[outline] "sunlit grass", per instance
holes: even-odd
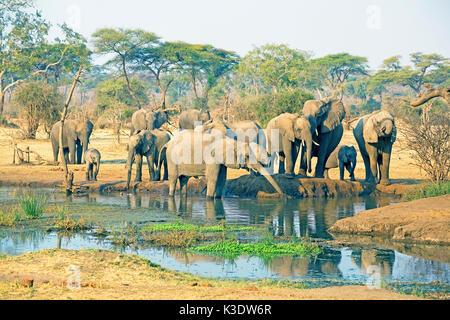
[[[426,185],[422,185],[409,189],[405,195],[405,199],[409,201],[424,198],[434,197],[443,195],[450,194],[450,181],[445,182],[438,183],[431,183]]]
[[[27,219],[36,219],[41,218],[43,214],[46,206],[47,206],[47,196],[44,194],[40,194],[31,192],[29,193],[23,193],[18,196],[19,207]]]
[[[148,232],[153,232],[176,231],[188,231],[209,232],[213,233],[226,232],[235,232],[240,231],[245,232],[254,231],[257,229],[253,227],[243,226],[232,226],[225,223],[221,223],[216,225],[204,226],[200,226],[192,224],[185,223],[179,222],[171,223],[155,224],[149,225],[143,228],[143,231]]]

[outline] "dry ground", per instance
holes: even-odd
[[[382,289],[372,289],[362,286],[331,287],[316,289],[296,289],[258,282],[222,280],[213,280],[167,270],[154,266],[147,260],[133,256],[124,256],[116,253],[104,251],[83,251],[47,250],[39,252],[26,254],[16,257],[0,257],[0,299],[40,299],[47,300],[51,299],[60,300],[68,299],[85,300],[93,299],[112,300],[134,300],[138,299],[153,300],[311,300],[325,299],[330,300],[346,300],[350,299],[373,300],[391,300],[418,299],[417,297],[405,295]],[[80,267],[81,289],[67,289],[67,279],[71,274],[66,271],[70,265]],[[21,285],[22,279],[34,279],[33,288],[26,288]]]

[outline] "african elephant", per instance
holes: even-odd
[[[375,181],[383,185],[390,185],[389,175],[389,171],[392,148],[393,144],[396,140],[397,131],[394,118],[389,112],[383,110],[379,110],[367,115],[360,119],[357,125],[353,131],[354,136],[357,142],[364,162],[366,173],[366,182],[374,183]],[[381,174],[378,176],[378,169]]]
[[[339,146],[330,156],[327,161],[325,167],[325,178],[329,179],[328,170],[335,168],[340,168],[340,180],[343,181],[344,179],[344,172],[346,168],[349,173],[351,181],[356,181],[354,174],[355,169],[357,162],[357,153],[356,149],[352,146]]]
[[[268,145],[268,150],[271,155],[271,159],[274,159],[275,154],[278,154],[280,159],[280,164],[279,173],[281,174],[285,173],[291,177],[294,173],[294,168],[300,149],[306,150],[308,155],[307,158],[307,167],[309,171],[311,167],[311,158],[310,154],[312,150],[313,141],[311,124],[307,119],[296,114],[284,113],[270,121],[266,130]]]
[[[201,112],[203,111],[191,109],[193,110],[191,110],[183,111],[180,116],[179,121],[179,126],[180,130],[194,130],[197,123],[198,124],[204,124],[211,120],[211,117],[209,111]]]
[[[162,110],[154,111],[143,109],[137,111],[133,114],[131,122],[130,132],[130,136],[134,134],[137,130],[152,130],[161,128],[165,123],[169,121],[169,111],[179,111],[179,108],[172,108],[170,109],[166,109]]]
[[[65,120],[64,124],[63,141],[64,155],[66,158],[67,163],[74,164],[80,164],[85,162],[85,152],[87,151],[90,137],[92,133],[94,126],[90,120]],[[61,122],[57,122],[52,128],[50,136],[55,163],[58,161],[59,147],[59,137],[61,125]]]
[[[173,198],[178,179],[180,183],[180,192],[182,196],[187,196],[187,190],[186,186],[190,177],[194,177],[205,176],[207,184],[207,197],[210,199],[221,198],[227,175],[227,168],[240,169],[253,169],[263,174],[279,194],[283,194],[279,186],[268,173],[265,168],[270,162],[267,156],[258,157],[254,150],[258,148],[255,143],[246,144],[245,142],[239,141],[220,134],[216,135],[190,130],[183,130],[180,134],[168,143],[166,152],[167,156],[169,180],[169,195]]]
[[[101,156],[100,152],[96,149],[88,149],[85,154],[86,164],[86,180],[89,181],[97,181],[97,177],[99,170],[100,166]]]
[[[311,161],[311,157],[318,157],[315,172],[315,178],[324,178],[325,165],[330,155],[337,147],[340,143],[343,136],[344,129],[342,123],[346,113],[342,101],[332,97],[319,100],[312,100],[305,102],[302,113],[305,118],[310,122],[312,132],[314,132],[313,139],[318,144],[314,144],[311,153],[306,150],[303,150],[301,166],[301,173],[306,175],[306,170],[311,171],[311,167],[308,168],[307,163]],[[305,159],[304,155],[305,151],[307,154]]]
[[[132,166],[135,159],[136,161],[136,173],[135,182],[142,182],[142,172],[143,156],[147,158],[148,167],[149,171],[150,181],[158,181],[160,178],[160,170],[159,155],[162,148],[170,139],[169,134],[162,130],[157,129],[153,130],[140,130],[131,136],[129,141],[128,156],[126,167],[128,171],[127,180],[127,189],[129,189],[131,178]],[[155,166],[157,167],[156,172],[155,171]]]

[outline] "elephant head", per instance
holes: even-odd
[[[330,97],[318,100],[312,100],[305,102],[303,109],[303,116],[310,120],[313,133],[317,130],[317,134],[320,133],[327,133],[334,130],[342,121],[345,117],[345,109],[343,104],[341,100],[337,99],[333,96],[334,97]]]
[[[130,137],[128,147],[129,145],[128,158],[126,166],[129,169],[134,161],[136,154],[145,155],[150,153],[155,147],[156,136],[152,132],[148,130],[139,130]]]
[[[364,140],[368,143],[378,143],[380,138],[390,138],[391,143],[395,143],[397,131],[396,129],[394,117],[390,113],[386,111],[377,111],[369,116],[364,126],[363,134]]]
[[[93,130],[94,126],[90,120],[86,119],[87,120],[83,119],[76,122],[75,131],[75,132],[77,136],[77,140],[79,140],[82,145],[82,150],[81,163],[85,163],[85,154],[88,149],[89,140]]]

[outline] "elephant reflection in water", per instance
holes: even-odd
[[[326,259],[321,259],[305,258],[286,256],[278,256],[269,261],[265,262],[270,270],[284,277],[303,277],[310,273],[314,274],[316,276],[321,274],[339,276],[341,275],[338,266],[341,260],[341,256],[339,251],[336,251],[337,254],[333,254]]]
[[[213,201],[196,201],[192,199],[185,197],[180,197],[179,201],[177,206],[177,201],[174,197],[170,197],[167,199],[168,203],[168,208],[167,208],[169,212],[175,213],[179,216],[187,219],[192,218],[192,213],[197,210],[192,209],[196,205],[204,206],[205,217],[205,221],[210,222],[220,221],[225,219],[225,212],[223,204],[222,199],[217,199]]]
[[[395,255],[394,251],[390,250],[372,249],[366,249],[368,250],[354,251],[352,253],[352,260],[363,272],[367,274],[371,274],[375,271],[380,277],[388,278],[392,275],[392,271],[395,260]]]

